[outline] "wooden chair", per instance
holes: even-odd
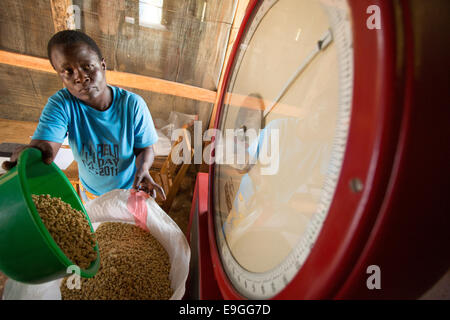
[[[164,202],[158,192],[157,195],[156,202],[161,206],[164,211],[168,213],[170,209],[184,177],[190,165],[194,151],[191,147],[191,142],[187,134],[187,125],[182,127],[184,134],[174,143],[168,156],[167,156],[162,163],[162,157],[157,157],[150,169],[150,174],[156,183],[158,183],[164,190],[166,195],[166,199]],[[180,148],[179,144],[183,142],[187,144],[186,146],[190,153],[188,162],[183,162],[177,165],[172,160],[172,151]],[[181,152],[179,156],[183,156]]]
[[[161,206],[164,211],[168,213],[170,209],[184,177],[189,167],[191,161],[177,165],[172,160],[171,154],[175,147],[184,141],[187,143],[187,150],[190,150],[190,156],[189,160],[191,160],[194,152],[191,147],[191,142],[187,134],[188,125],[184,125],[182,129],[184,129],[184,135],[177,140],[173,145],[171,151],[167,157],[163,156],[156,156],[152,166],[149,171],[155,182],[162,186],[166,195],[166,201],[163,200],[158,192],[157,195],[156,202]],[[81,199],[81,192],[80,183],[78,176],[77,167],[75,167],[76,175],[70,172],[75,170],[65,172],[69,180],[80,197]]]

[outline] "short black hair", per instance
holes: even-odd
[[[255,93],[250,93],[247,98],[250,97],[258,99],[260,104],[260,109],[254,109],[246,107],[242,107],[239,109],[235,123],[235,128],[238,129],[243,128],[245,133],[249,129],[253,129],[257,130],[262,129],[266,126],[264,115],[265,108],[263,96],[257,92]]]
[[[100,49],[94,40],[83,32],[75,30],[64,30],[58,32],[52,36],[48,43],[47,48],[48,57],[53,67],[51,59],[51,52],[54,46],[58,45],[62,45],[68,47],[76,43],[80,42],[84,43],[90,47],[94,51],[95,51],[101,61],[103,57]]]

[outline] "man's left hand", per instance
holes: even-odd
[[[166,196],[163,188],[155,182],[147,170],[139,170],[136,173],[135,179],[133,184],[133,188],[137,190],[141,190],[146,192],[147,193],[155,199],[156,199],[157,193],[158,191],[160,194],[164,202],[166,200]]]

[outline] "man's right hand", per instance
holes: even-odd
[[[32,140],[29,145],[18,147],[13,153],[10,158],[10,161],[4,161],[2,165],[3,169],[8,171],[12,169],[13,167],[17,165],[17,161],[22,151],[29,148],[35,148],[39,149],[42,153],[42,158],[43,162],[47,164],[51,164],[57,153],[61,145],[62,144],[43,140]]]

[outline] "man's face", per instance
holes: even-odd
[[[69,46],[56,45],[51,52],[51,60],[56,71],[71,94],[88,104],[92,103],[98,98],[105,93],[107,87],[105,75],[106,65],[104,59],[100,59],[95,51],[90,48],[86,43],[79,42]]]

